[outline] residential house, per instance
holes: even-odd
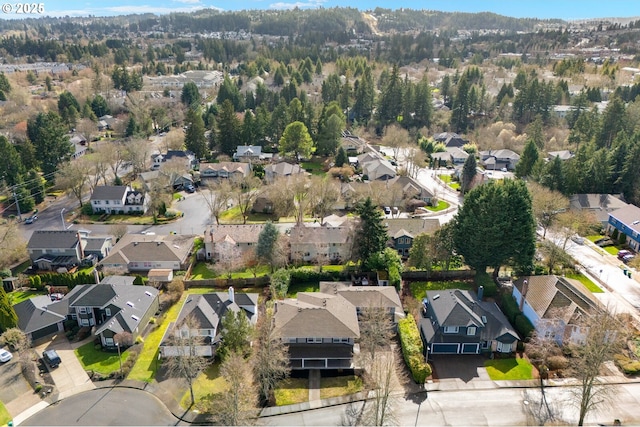
[[[428,358],[431,354],[477,354],[481,352],[487,352],[510,353],[515,351],[519,337],[495,302],[488,302],[482,301],[482,291],[478,296],[472,291],[456,289],[451,290],[427,291],[423,303],[422,317],[419,323],[420,332]]]
[[[273,183],[277,178],[286,177],[302,174],[307,175],[309,174],[299,165],[290,163],[284,161],[280,161],[280,162],[273,164],[266,165],[264,168],[265,176],[265,180],[269,183]]]
[[[466,160],[469,156],[469,154],[460,148],[456,147],[447,147],[446,151],[450,154],[451,163],[455,166],[456,165],[460,165],[464,164]]]
[[[178,150],[169,150],[164,154],[157,153],[151,155],[152,161],[152,169],[157,170],[161,168],[162,164],[168,162],[179,165],[186,170],[193,170],[199,162],[194,153],[190,151]]]
[[[596,218],[596,220],[602,224],[603,228],[606,228],[609,220],[609,213],[622,208],[629,206],[629,205],[619,198],[619,196],[611,194],[576,194],[571,196],[570,201],[570,208],[575,210],[591,212]]]
[[[145,193],[133,189],[129,186],[96,186],[91,196],[90,201],[92,208],[94,214],[104,213],[111,214],[120,214],[143,213],[147,211],[149,201]]]
[[[68,302],[68,317],[76,320],[81,327],[91,326],[95,336],[99,337],[102,346],[111,348],[115,347],[114,336],[119,333],[130,333],[134,340],[143,333],[151,318],[159,309],[159,295],[158,290],[148,286],[138,286],[99,284],[95,285],[76,285],[61,301]]]
[[[274,207],[273,202],[268,196],[264,195],[260,195],[256,197],[256,198],[251,208],[251,212],[256,213],[272,214],[274,211]]]
[[[84,257],[80,236],[78,232],[69,230],[36,230],[33,233],[27,245],[27,249],[30,258],[33,265],[40,270],[56,270],[60,268],[64,268],[68,269],[79,264]]]
[[[86,154],[87,150],[87,146],[83,144],[75,143],[70,142],[73,149],[73,153],[71,156],[72,159],[77,159],[81,157]]]
[[[248,176],[251,172],[251,166],[249,163],[235,162],[221,162],[217,163],[201,163],[199,169],[200,173],[200,177],[202,180],[209,179],[229,179],[233,181],[239,181],[243,178]]]
[[[154,77],[144,76],[144,82],[145,86],[164,88],[169,87],[175,89],[179,89],[183,87],[185,83],[192,82],[199,88],[213,88],[221,84],[224,78],[224,74],[220,71],[189,70],[177,75],[167,75]]]
[[[110,115],[104,115],[98,118],[98,128],[100,131],[109,130],[113,130],[118,121],[118,119]]]
[[[610,212],[606,231],[608,235],[612,234],[614,230],[618,230],[619,233],[623,233],[626,237],[626,244],[632,249],[637,252],[640,252],[640,208],[633,205],[626,205],[628,206]]]
[[[265,224],[245,224],[243,225],[221,225],[213,226],[205,231],[205,258],[208,260],[217,260],[221,259],[221,255],[233,251],[237,248],[238,254],[242,254],[255,247],[258,241],[258,238]]]
[[[289,238],[291,254],[290,255],[291,261],[295,263],[304,262],[328,263],[335,262],[341,262],[350,259],[352,246],[352,235],[350,226],[332,227],[325,226],[317,227],[306,227],[302,225],[297,225],[291,229]]]
[[[397,206],[401,205],[403,200],[412,199],[418,199],[428,204],[431,204],[432,200],[435,196],[433,192],[426,188],[416,180],[409,176],[398,176],[388,182],[388,186],[390,189],[389,194],[393,196],[393,200],[389,201],[392,206]]]
[[[575,342],[583,337],[577,324],[580,318],[599,308],[600,304],[590,291],[577,280],[551,275],[521,277],[514,283],[512,294],[524,316],[529,320],[541,337],[552,339],[560,345],[567,342]]]
[[[84,135],[83,135],[79,133],[74,133],[76,134],[71,134],[69,141],[71,143],[75,145],[79,145],[83,146],[87,144],[87,140]]]
[[[357,156],[357,166],[361,166],[360,167],[366,163],[376,160],[380,160],[380,155],[379,155],[374,152],[367,152]]]
[[[501,149],[497,150],[480,151],[481,164],[488,170],[500,170],[505,169],[510,170],[514,170],[520,158],[518,154],[508,149]]]
[[[563,161],[568,160],[574,157],[575,155],[572,151],[568,150],[562,150],[558,151],[551,151],[547,153],[548,155],[548,160],[550,161],[554,160],[554,158],[558,157],[559,159]]]
[[[126,234],[115,245],[108,256],[102,260],[99,264],[106,268],[121,269],[130,273],[150,270],[156,268],[160,268],[176,270],[186,270],[189,265],[195,237],[194,235],[158,235]]]
[[[317,292],[299,292],[296,299],[285,299],[276,302],[274,317],[274,333],[287,345],[291,370],[318,369],[329,369],[352,370],[356,368],[354,354],[360,351],[355,341],[360,338],[360,332],[356,310],[353,305],[340,295],[333,295]]]
[[[24,332],[31,341],[35,341],[59,332],[65,331],[63,325],[67,315],[68,305],[66,301],[58,301],[52,302],[51,298],[47,295],[41,295],[25,300],[13,306],[18,318],[18,328]]]
[[[134,285],[134,280],[135,282],[136,277],[132,276],[110,275],[111,276],[106,276],[98,283],[109,285],[126,285],[130,286]]]
[[[113,242],[114,238],[111,236],[81,236],[81,240],[83,245],[84,257],[92,257],[97,261],[101,260],[109,254],[113,246]]]
[[[262,146],[237,146],[236,150],[233,155],[233,160],[243,162],[252,163],[271,160],[273,157],[273,153],[262,153]]]
[[[387,312],[394,325],[401,319],[405,317],[404,311],[397,290],[392,286],[355,286],[348,282],[319,282],[319,292],[331,295],[340,295],[353,305],[359,317],[367,309],[381,310]]]
[[[364,144],[359,138],[352,135],[344,136],[344,134],[340,141],[340,146],[349,154],[361,154],[364,148]]]
[[[407,259],[415,237],[421,234],[427,234],[431,235],[441,227],[438,218],[424,218],[405,218],[385,219],[384,222],[387,227],[387,234],[390,236],[389,245],[394,248],[403,259]]]
[[[250,324],[256,324],[258,315],[258,293],[236,293],[231,286],[227,292],[220,292],[189,295],[183,304],[181,308],[176,321],[169,324],[160,344],[160,354],[164,357],[178,356],[186,353],[185,349],[180,349],[176,344],[175,340],[180,337],[185,338],[195,336],[202,337],[202,342],[196,348],[196,354],[209,357],[214,356],[217,348],[223,339],[223,331],[222,320],[227,312],[241,313],[247,316]],[[197,328],[189,329],[186,320],[190,317],[195,320]]]
[[[377,180],[390,180],[396,176],[396,172],[395,168],[389,161],[380,159],[376,159],[362,164],[363,176],[366,176],[370,181]]]
[[[442,143],[448,148],[452,148],[454,147],[461,148],[469,142],[465,140],[460,136],[456,133],[448,132],[444,132],[434,135],[433,139],[437,142]]]
[[[155,268],[149,270],[147,276],[149,284],[155,287],[161,287],[169,283],[173,280],[174,275],[172,269]]]

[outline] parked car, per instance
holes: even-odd
[[[54,368],[58,367],[61,362],[61,360],[58,354],[55,350],[47,350],[43,352],[43,358],[46,364],[52,368]]]
[[[39,218],[35,215],[33,215],[25,219],[25,224],[31,224],[37,220]]]
[[[386,205],[383,209],[385,214],[389,215],[390,213],[391,215],[391,208],[387,206]]]
[[[190,193],[194,193],[196,191],[194,186],[190,184],[189,184],[184,187],[184,188],[186,192]]]
[[[5,349],[0,349],[0,362],[5,363],[12,359],[12,354],[8,351]]]
[[[629,262],[635,258],[635,255],[631,254],[630,254],[623,256],[622,260],[624,263],[628,263]]]
[[[571,239],[572,241],[580,245],[583,245],[584,243],[584,238],[576,234],[571,237]]]
[[[632,255],[634,254],[629,250],[621,250],[617,252],[617,257],[622,260],[625,256]]]

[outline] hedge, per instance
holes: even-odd
[[[68,286],[71,290],[75,285],[92,284],[96,284],[94,273],[88,273],[82,272],[77,274],[67,273],[45,273],[40,275],[41,283],[56,286]],[[34,281],[38,279],[34,279]]]
[[[317,269],[312,269],[302,267],[289,270],[291,278],[291,284],[302,283],[325,281],[334,281],[345,278],[345,274],[342,272],[330,271],[326,271],[318,272]]]
[[[427,377],[431,375],[431,367],[424,361],[423,350],[423,345],[416,322],[411,314],[407,314],[406,318],[399,321],[399,333],[404,360],[409,368],[413,379],[417,384],[422,384],[426,381]]]
[[[498,290],[495,282],[491,276],[485,272],[477,272],[474,280],[478,290],[480,286],[483,286],[483,293],[484,297],[492,297],[496,295]]]
[[[619,354],[614,355],[614,359],[616,363],[622,370],[625,374],[630,375],[635,375],[640,374],[640,361],[636,360],[633,360],[626,356]]]
[[[511,294],[505,293],[502,296],[502,310],[509,321],[520,335],[523,340],[531,336],[534,330],[534,327],[528,319],[523,315]]]

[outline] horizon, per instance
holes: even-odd
[[[560,19],[567,21],[614,18],[634,18],[640,16],[640,2],[623,0],[608,2],[589,0],[579,2],[566,0],[562,1],[540,0],[534,4],[523,2],[505,2],[501,0],[487,0],[480,2],[476,0],[434,0],[422,1],[410,0],[398,8],[396,2],[385,0],[373,4],[364,0],[356,0],[347,5],[344,1],[336,0],[251,0],[247,2],[237,3],[240,7],[228,7],[229,3],[218,0],[166,0],[159,5],[154,5],[148,0],[112,0],[107,7],[90,0],[51,0],[41,3],[45,11],[41,14],[29,14],[19,15],[8,11],[15,12],[18,3],[5,3],[2,7],[1,19],[16,19],[46,17],[86,17],[91,16],[100,17],[150,13],[160,15],[178,12],[188,13],[204,9],[215,9],[221,11],[262,10],[287,10],[295,8],[308,9],[343,7],[353,7],[361,11],[372,10],[378,7],[395,10],[399,9],[428,10],[447,12],[465,12],[469,13],[490,12],[514,18]]]

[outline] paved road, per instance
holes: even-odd
[[[74,425],[93,426],[119,426],[123,425],[140,426],[161,426],[174,425],[178,421],[154,395],[141,390],[125,388],[104,388],[85,392],[72,396],[44,409],[20,424],[26,426],[69,426]]]

